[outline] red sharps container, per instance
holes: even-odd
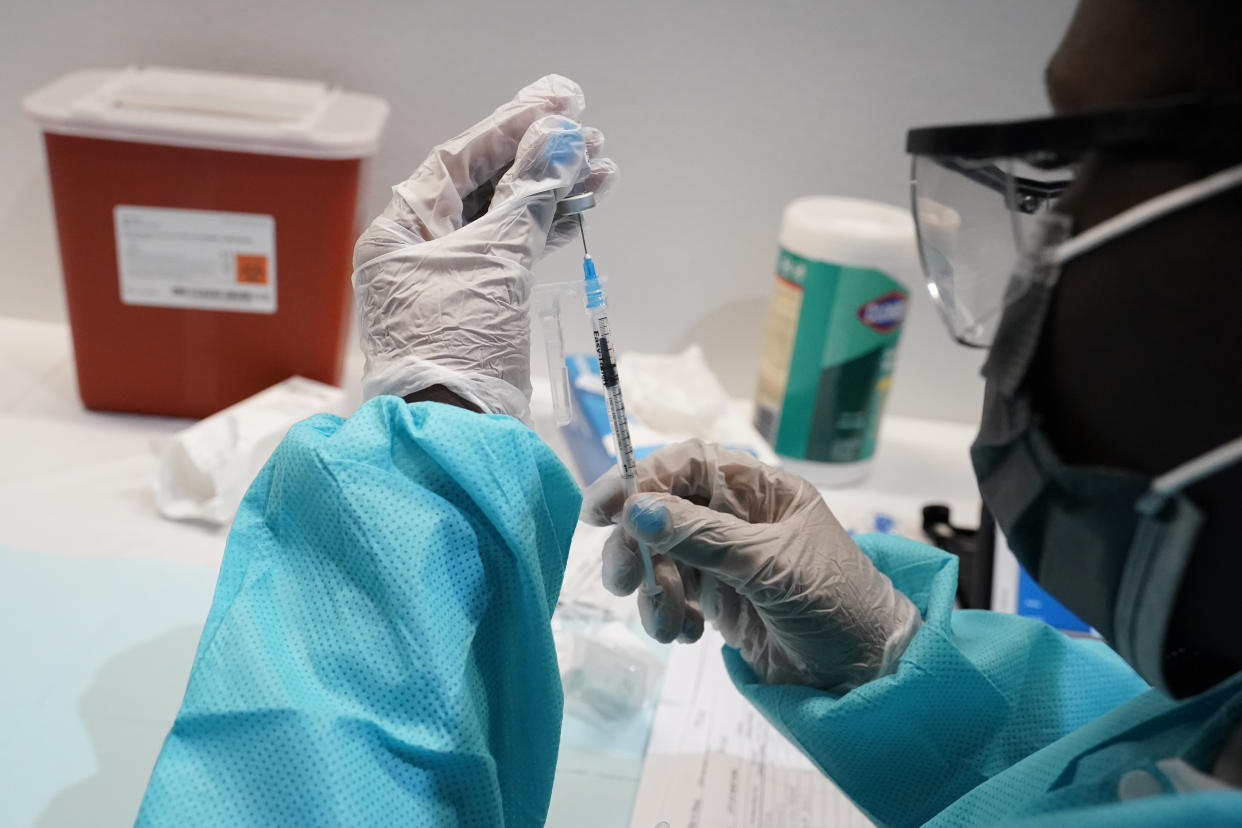
[[[342,91],[316,82],[251,77],[150,67],[75,72],[27,96],[23,108],[43,129],[80,393],[87,408],[204,417],[294,374],[337,385],[342,372],[350,312],[351,250],[357,234],[356,203],[362,161],[376,152],[389,107],[381,98]]]

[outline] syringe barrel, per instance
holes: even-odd
[[[615,355],[607,315],[607,305],[598,282],[587,277],[587,311],[592,324],[609,420],[615,443],[614,448],[625,493],[627,498],[638,492],[635,463],[625,410],[617,373]],[[639,544],[640,553],[644,567],[644,592],[649,595],[659,594],[661,590],[656,581],[650,552],[645,544]]]
[[[598,359],[600,363],[601,379],[605,388],[614,388],[619,386],[619,379],[616,371],[615,354],[607,318],[604,314],[592,318],[592,322]]]
[[[638,493],[638,487],[636,474],[631,474],[627,475],[622,471],[622,481],[623,491],[627,499],[633,495]]]

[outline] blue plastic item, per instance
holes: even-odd
[[[571,423],[561,429],[582,479],[590,483],[617,464],[615,455],[606,448],[606,441],[611,434],[598,359],[594,355],[574,354],[565,358],[567,368],[574,414]],[[635,458],[642,458],[659,446],[633,445]],[[632,414],[627,414],[632,426],[637,421]]]
[[[1044,589],[1019,565],[1017,596],[1017,614],[1043,621],[1048,624],[1063,631],[1081,634],[1089,634],[1093,632],[1090,625],[1080,619]]]

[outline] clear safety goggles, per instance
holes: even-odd
[[[1091,152],[1114,152],[1145,156],[1172,154],[1209,157],[1229,153],[1236,157],[1242,136],[1242,104],[1237,100],[1177,99],[1129,107],[1023,121],[919,128],[907,133],[907,150],[912,156],[911,193],[920,257],[928,290],[955,340],[972,347],[990,347],[1005,307],[1021,296],[1024,285],[1010,283],[1016,262],[1025,252],[1038,214],[1052,209],[1063,192],[1072,186],[1080,162]]]

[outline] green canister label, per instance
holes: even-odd
[[[822,462],[844,463],[865,460],[873,455],[877,428],[891,378],[895,351],[909,296],[899,283],[879,270],[843,266],[808,259],[781,250],[761,355],[756,421],[757,428],[780,455]]]

